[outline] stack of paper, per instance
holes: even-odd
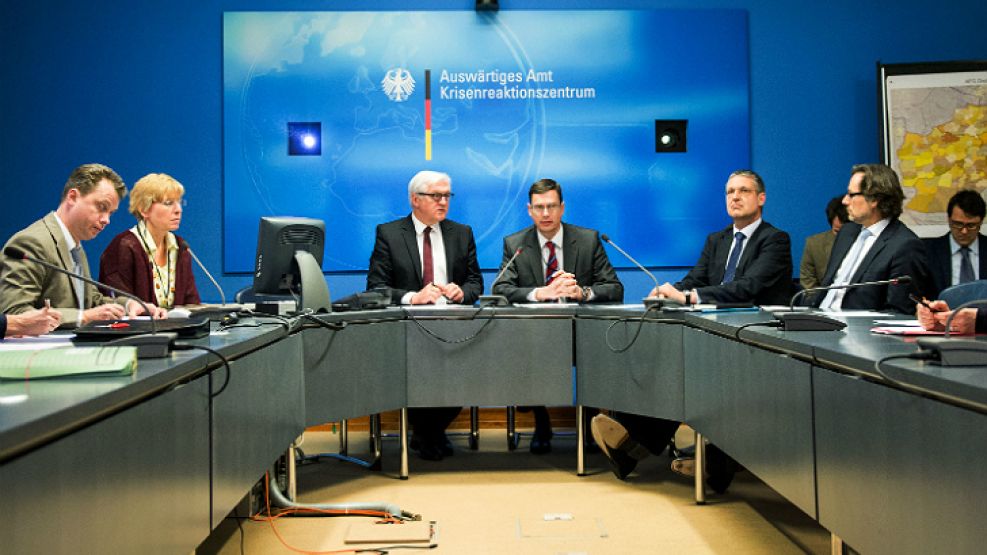
[[[68,376],[120,376],[132,374],[137,367],[137,348],[130,346],[121,347],[83,347],[6,351],[0,352],[0,379],[11,380],[24,380],[50,378]]]

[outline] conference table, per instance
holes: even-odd
[[[191,551],[218,525],[306,427],[389,410],[426,406],[572,405],[617,410],[685,422],[853,548],[864,553],[977,552],[987,539],[974,505],[987,483],[987,366],[950,368],[910,359],[887,360],[878,374],[874,361],[917,351],[911,340],[870,333],[873,317],[846,317],[848,328],[835,332],[788,332],[766,326],[772,315],[758,311],[646,312],[641,305],[543,305],[506,307],[394,308],[297,318],[288,327],[270,322],[190,341],[219,351],[230,360],[230,380],[215,354],[180,350],[167,359],[143,361],[134,377],[0,383],[0,488],[6,499],[0,533],[13,552],[118,551],[161,552]],[[400,477],[408,477],[407,429],[401,417]],[[580,440],[575,472],[585,472]]]

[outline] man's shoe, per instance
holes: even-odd
[[[706,485],[718,494],[724,494],[732,482],[735,473],[731,472],[726,472],[719,474],[714,474],[707,472],[706,481]],[[672,461],[671,470],[677,474],[691,479],[695,479],[695,459],[690,457],[681,457]]]
[[[673,460],[671,464],[671,470],[677,474],[684,477],[691,478],[695,478],[695,459],[691,457],[680,457]]]
[[[551,453],[551,440],[550,442],[551,435],[547,436],[536,434],[532,438],[529,447],[530,452],[533,454],[540,455]]]
[[[455,452],[452,444],[447,435],[443,434],[439,445],[439,449],[440,453],[444,456],[453,456]]]
[[[409,446],[421,459],[431,461],[440,461],[443,459],[443,455],[438,446],[424,440],[420,437],[416,436],[412,436]]]
[[[638,461],[646,455],[646,451],[634,440],[630,437],[626,429],[617,421],[600,413],[591,420],[591,435],[601,451],[607,458],[613,473],[618,479],[623,480],[634,470]]]

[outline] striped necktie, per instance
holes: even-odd
[[[548,257],[546,263],[545,280],[545,284],[548,285],[553,281],[554,275],[558,270],[558,262],[556,254],[556,247],[554,242],[550,241],[545,244],[548,249]]]

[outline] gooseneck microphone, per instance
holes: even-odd
[[[481,295],[478,300],[481,306],[495,305],[496,306],[505,306],[510,303],[504,295],[490,294],[492,295]],[[511,257],[496,276],[491,285],[491,292],[494,285],[495,285],[513,263],[523,250],[523,246],[519,246]]]
[[[908,274],[891,279],[865,282],[850,283],[839,285],[832,285],[824,287],[817,287],[802,290],[794,294],[790,301],[790,310],[794,310],[794,306],[798,299],[808,293],[841,289],[849,289],[866,286],[889,285],[903,285],[911,283],[912,279]]]
[[[649,271],[640,263],[629,254],[618,246],[609,238],[607,234],[602,234],[601,239],[614,248],[634,264],[638,268],[644,272],[655,284],[655,291],[657,291],[659,287],[658,281],[653,274]],[[643,303],[646,308],[661,304],[661,300],[657,297],[647,297],[643,299]]]
[[[76,273],[27,254],[15,247],[9,246],[2,251],[4,255],[9,258],[28,261],[95,286],[109,290],[117,294],[137,302],[150,318],[151,335],[132,336],[135,340],[132,344],[138,347],[138,358],[155,358],[152,353],[158,356],[167,356],[168,347],[174,338],[174,334],[157,334],[157,329],[153,314],[146,303],[141,299],[133,294]],[[164,354],[158,354],[162,345],[165,345]],[[125,345],[125,341],[121,341],[116,345]]]
[[[183,240],[183,245],[192,258],[209,279],[219,292],[222,305],[226,306],[226,299],[224,291],[205,266],[195,254],[189,246]]]
[[[790,300],[789,312],[782,312],[774,313],[774,317],[779,320],[784,331],[837,331],[846,327],[846,323],[842,321],[820,314],[794,311],[795,303],[806,293],[839,289],[848,289],[867,286],[890,285],[902,285],[911,283],[912,278],[906,275],[895,278],[884,280],[852,283],[805,289],[796,293]]]

